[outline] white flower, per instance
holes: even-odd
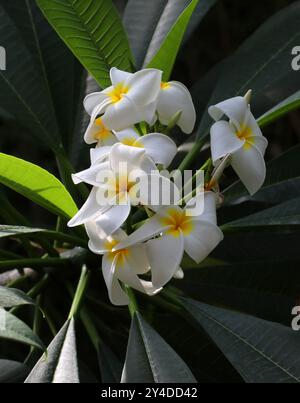
[[[196,114],[194,105],[189,91],[182,83],[174,81],[169,82],[162,82],[157,104],[157,111],[159,118],[160,122],[165,125],[168,125],[173,116],[178,112],[181,111],[180,117],[177,123],[178,125],[184,133],[189,134],[193,131],[195,125],[196,119]]]
[[[177,152],[177,146],[171,138],[161,133],[150,133],[140,137],[133,128],[130,128],[113,134],[114,138],[110,138],[115,143],[119,142],[125,145],[138,148],[145,150],[145,154],[152,159],[154,163],[163,165],[165,167],[169,166]],[[107,157],[112,148],[108,144],[100,143],[102,144],[91,150],[91,160],[92,164],[97,163]]]
[[[212,192],[205,192],[204,197],[204,209],[201,215],[193,216],[187,215],[187,209],[195,204],[195,199],[191,199],[184,210],[177,206],[163,207],[141,227],[118,245],[114,250],[125,248],[151,239],[147,243],[147,251],[152,273],[152,282],[155,287],[163,287],[175,274],[175,277],[182,276],[181,272],[179,268],[183,257],[184,251],[195,261],[199,263],[205,259],[216,247],[223,239],[223,234],[217,225],[216,212],[216,195]]]
[[[161,78],[162,72],[155,69],[145,69],[133,74],[122,71],[112,67],[110,71],[112,86],[100,92],[91,94],[86,97],[84,101],[84,105],[87,112],[94,118],[99,115],[103,115],[101,118],[104,126],[111,130],[122,130],[142,121],[147,121],[150,125],[154,120],[157,99],[160,89]],[[90,135],[86,135],[87,140],[91,141]]]
[[[247,97],[234,97],[209,108],[209,113],[216,122],[211,129],[211,145],[213,164],[217,165],[221,159],[228,155],[231,155],[231,165],[246,187],[251,195],[255,194],[264,183],[266,174],[266,167],[264,159],[265,152],[268,144],[250,110],[250,105],[248,104]],[[230,121],[220,120],[224,114],[228,117]]]
[[[92,252],[103,255],[102,264],[102,270],[105,282],[108,290],[110,301],[115,305],[128,305],[129,299],[126,293],[120,285],[120,281],[125,284],[139,291],[151,296],[159,292],[162,289],[153,287],[151,282],[140,279],[137,275],[142,275],[148,273],[150,269],[150,265],[147,257],[145,245],[135,245],[115,252],[111,251],[122,241],[126,240],[127,235],[124,231],[119,230],[111,236],[104,240],[100,238],[99,227],[95,222],[90,222],[85,225],[90,240],[89,247]]]
[[[161,190],[169,193],[169,189],[176,189],[170,180],[161,176],[157,170],[153,161],[145,155],[145,150],[141,148],[128,146],[117,142],[112,148],[107,161],[94,164],[88,169],[73,175],[73,180],[75,184],[83,182],[94,186],[86,202],[77,214],[67,223],[71,227],[83,224],[89,221],[96,221],[102,238],[112,234],[127,220],[131,210],[131,205],[135,205],[139,203],[145,205],[149,205],[149,196],[145,189],[148,190],[148,184],[153,177],[158,179],[165,185]],[[180,200],[179,190],[176,194],[176,200]],[[159,188],[154,190],[158,192]]]

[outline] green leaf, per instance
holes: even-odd
[[[0,359],[0,383],[18,383],[23,382],[26,377],[28,373],[28,368],[23,364],[15,361]]]
[[[14,289],[0,286],[0,307],[6,308],[29,304],[30,305],[35,305],[35,302],[30,298],[23,292],[17,289]]]
[[[10,237],[14,236],[18,236],[22,235],[39,233],[45,231],[45,230],[37,228],[33,228],[21,226],[4,225],[0,225],[0,238]]]
[[[284,203],[280,204],[276,206],[251,215],[235,221],[228,223],[222,228],[224,232],[229,231],[236,231],[238,232],[242,230],[249,231],[255,229],[269,227],[279,227],[278,230],[283,231],[283,227],[299,227],[300,223],[300,198],[296,198]]]
[[[111,67],[117,67],[123,70],[131,71],[131,55],[127,39],[117,12],[111,0],[99,0],[96,2],[92,0],[67,0],[63,2],[56,0],[37,0],[37,3],[41,10],[52,26],[82,64],[94,77],[101,87],[107,87],[110,85],[109,71]]]
[[[183,303],[185,307],[221,350],[226,357],[237,370],[247,383],[300,383],[300,363],[298,359],[298,353],[300,346],[300,340],[297,334],[291,328],[250,316],[200,303],[192,300],[184,299]]]
[[[299,90],[289,97],[277,105],[258,119],[258,123],[260,127],[262,127],[266,126],[279,119],[283,116],[292,111],[300,107],[300,90]]]
[[[136,314],[132,321],[125,362],[121,382],[122,383],[195,383],[196,380],[187,366],[177,354],[143,319],[140,314]]]
[[[24,160],[15,157],[0,153],[0,183],[5,185],[55,214],[59,215],[67,219],[73,216],[77,212],[77,208],[72,198],[61,182],[55,177],[47,171],[38,166]]]
[[[159,69],[163,71],[163,80],[168,81],[171,75],[173,67],[175,63],[178,52],[186,30],[191,17],[197,5],[199,0],[192,0],[188,7],[183,11],[174,24],[157,52],[153,57],[147,66],[149,68],[154,68]]]
[[[112,351],[111,351],[102,341],[99,346],[99,353],[98,353],[101,375],[102,383],[120,383],[122,371],[122,364]]]
[[[214,92],[209,102],[208,106],[215,104],[225,99],[239,95],[244,95],[249,89],[253,89],[252,103],[252,108],[255,115],[264,113],[278,103],[289,96],[294,93],[295,89],[300,86],[300,75],[291,68],[291,49],[299,44],[300,38],[300,33],[298,29],[300,14],[300,3],[296,2],[281,11],[271,18],[265,23],[240,47],[236,53],[225,62],[223,70],[218,81]],[[212,121],[207,112],[206,112],[202,120],[197,133],[198,139],[202,139],[208,135],[209,129]]]
[[[6,111],[12,118],[17,120],[19,124],[34,134],[37,139],[42,140],[42,144],[48,144],[53,150],[57,150],[59,145],[59,135],[55,117],[48,90],[40,70],[37,66],[35,57],[33,57],[31,52],[34,45],[35,47],[32,27],[28,28],[30,32],[26,37],[23,32],[14,22],[6,11],[4,7],[0,4],[0,29],[1,45],[6,49],[7,65],[7,70],[0,70],[0,105],[1,109]],[[30,24],[30,17],[26,9],[23,16],[25,28]],[[28,40],[28,35],[31,35],[31,46],[29,49]]]
[[[124,14],[123,21],[135,59],[137,68],[141,68],[143,65],[147,65],[159,49],[170,30],[180,15],[189,4],[191,0],[157,0],[153,1],[133,0],[129,0],[125,9]],[[201,0],[195,10],[190,22],[183,41],[185,41],[216,2],[216,0]]]
[[[19,319],[10,313],[1,308],[0,309],[0,338],[3,338],[26,344],[31,346],[36,347],[42,350],[45,350],[43,344],[37,335],[35,335],[31,329],[23,322]]]
[[[271,204],[277,204],[292,198],[300,197],[300,166],[299,162],[300,154],[300,145],[297,145],[269,163],[267,166],[267,174],[265,182],[262,188],[258,193],[251,197],[250,196],[240,181],[235,183],[224,191],[225,203],[228,204],[236,203],[248,200],[263,202],[267,202]]]
[[[25,382],[26,383],[79,383],[79,372],[78,368],[75,329],[75,323],[73,318],[72,320],[67,321],[63,327],[48,347],[47,352],[47,356],[42,356],[29,375]]]

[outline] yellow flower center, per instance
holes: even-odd
[[[126,137],[121,140],[122,144],[139,148],[144,148],[143,144],[137,139],[133,137]]]
[[[164,90],[170,88],[170,83],[168,82],[161,82],[161,89]]]
[[[254,140],[252,131],[250,127],[245,126],[244,128],[237,132],[237,137],[241,140],[245,140],[244,148],[246,149],[250,149],[253,145],[254,144]]]
[[[168,216],[161,219],[162,224],[165,226],[170,226],[171,228],[166,233],[175,237],[179,236],[181,231],[184,235],[189,235],[193,230],[193,224],[190,218],[186,216],[185,211],[180,211],[172,208],[168,210]]]
[[[120,102],[124,96],[125,95],[128,93],[129,89],[128,87],[123,84],[125,83],[120,83],[115,86],[114,87],[112,91],[108,93],[108,95],[111,99],[112,103],[115,103],[113,104]]]
[[[124,264],[125,260],[125,259],[129,254],[129,249],[122,249],[114,252],[112,251],[115,246],[119,243],[117,240],[112,239],[107,241],[106,241],[105,245],[108,250],[109,250],[108,254],[108,258],[112,261],[117,257],[118,258],[117,263],[117,264],[121,266]]]
[[[111,134],[111,132],[108,128],[107,129],[103,123],[102,118],[97,118],[95,121],[96,126],[99,127],[99,131],[94,135],[95,140],[104,140],[108,138]]]

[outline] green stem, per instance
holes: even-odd
[[[87,290],[89,277],[90,277],[90,273],[85,264],[82,268],[81,274],[75,294],[68,318],[69,319],[73,318],[74,317],[79,313],[80,313],[80,309],[83,299],[84,299],[86,290]]]
[[[53,266],[57,267],[64,266],[69,263],[69,259],[63,258],[27,258],[23,259],[9,260],[4,261],[0,261],[0,273],[7,270],[7,269],[14,268],[14,269],[19,268],[29,267],[36,268],[41,268],[47,266]]]
[[[135,295],[133,291],[130,287],[126,286],[125,287],[126,291],[129,298],[129,306],[128,306],[131,317],[133,318],[136,312],[137,313],[138,311],[138,306]]]
[[[87,334],[88,334],[93,345],[98,354],[99,352],[99,346],[102,341],[94,324],[94,322],[90,316],[86,308],[82,307],[80,314],[80,318],[86,330]]]
[[[204,140],[199,141],[195,142],[194,146],[192,148],[186,156],[181,163],[178,168],[179,171],[182,172],[187,169],[188,169],[195,159],[199,154],[202,148],[206,142],[205,138]]]
[[[88,248],[88,242],[76,236],[74,236],[62,233],[63,232],[50,231],[46,231],[43,235],[48,238],[53,240],[57,240],[71,244],[71,245],[80,246],[86,249]]]

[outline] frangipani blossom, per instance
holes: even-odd
[[[180,265],[185,251],[195,262],[199,263],[205,259],[216,247],[223,239],[223,232],[217,227],[216,210],[216,195],[212,192],[205,192],[204,197],[204,209],[201,215],[195,216],[187,214],[188,209],[196,203],[195,199],[191,199],[184,210],[178,206],[163,207],[141,227],[118,245],[114,250],[122,249],[137,244],[147,241],[147,251],[152,273],[152,282],[155,287],[163,287],[175,274],[175,277],[182,276],[180,269]]]
[[[157,111],[160,122],[165,125],[168,125],[170,121],[174,116],[177,113],[181,111],[181,114],[177,123],[177,124],[181,129],[184,133],[189,134],[193,131],[195,125],[196,119],[196,114],[194,105],[189,91],[182,83],[175,81],[171,81],[169,82],[162,82],[157,104]]]
[[[90,222],[85,225],[90,240],[89,247],[91,251],[97,254],[103,255],[102,262],[102,270],[105,282],[107,287],[110,300],[114,305],[129,305],[129,299],[126,293],[121,286],[120,281],[125,284],[135,289],[148,295],[153,296],[161,290],[160,288],[155,288],[151,282],[140,279],[138,275],[147,273],[150,269],[150,265],[147,257],[145,245],[136,245],[113,252],[113,248],[128,237],[124,231],[119,230],[104,240],[100,238],[101,232],[101,228],[94,222]]]
[[[221,159],[228,155],[231,155],[231,165],[246,187],[251,195],[255,194],[264,183],[266,174],[266,167],[264,157],[268,143],[266,139],[263,135],[251,111],[246,97],[234,97],[209,108],[209,113],[216,122],[211,129],[211,145],[213,164],[217,165]],[[228,117],[230,121],[220,120],[224,114]]]
[[[125,145],[138,148],[145,150],[145,154],[152,159],[154,163],[163,165],[165,167],[169,166],[177,152],[177,147],[174,141],[169,137],[160,133],[150,133],[140,137],[137,132],[132,128],[118,132],[114,132],[114,143],[120,142]],[[107,144],[103,148],[101,145],[91,150],[91,162],[93,164],[102,160],[109,155],[111,148]]]
[[[128,146],[117,142],[112,148],[107,161],[92,165],[89,169],[73,175],[73,180],[75,184],[83,182],[94,186],[86,202],[76,215],[67,223],[71,227],[83,224],[90,221],[95,221],[99,228],[102,238],[110,235],[122,226],[128,217],[131,210],[131,205],[135,205],[139,203],[145,205],[149,202],[147,190],[152,177],[160,179],[163,183],[169,185],[162,188],[168,190],[175,187],[169,179],[161,177],[153,161],[145,155],[145,150],[141,148]],[[176,195],[176,200],[180,199],[179,191]],[[158,188],[154,190],[158,193]]]
[[[150,125],[155,117],[156,105],[160,87],[162,72],[155,69],[145,69],[133,74],[122,71],[115,68],[110,69],[110,75],[112,86],[100,92],[89,94],[84,101],[84,105],[87,112],[94,117],[101,115],[102,122],[105,127],[111,130],[122,130],[142,121],[147,121]]]

